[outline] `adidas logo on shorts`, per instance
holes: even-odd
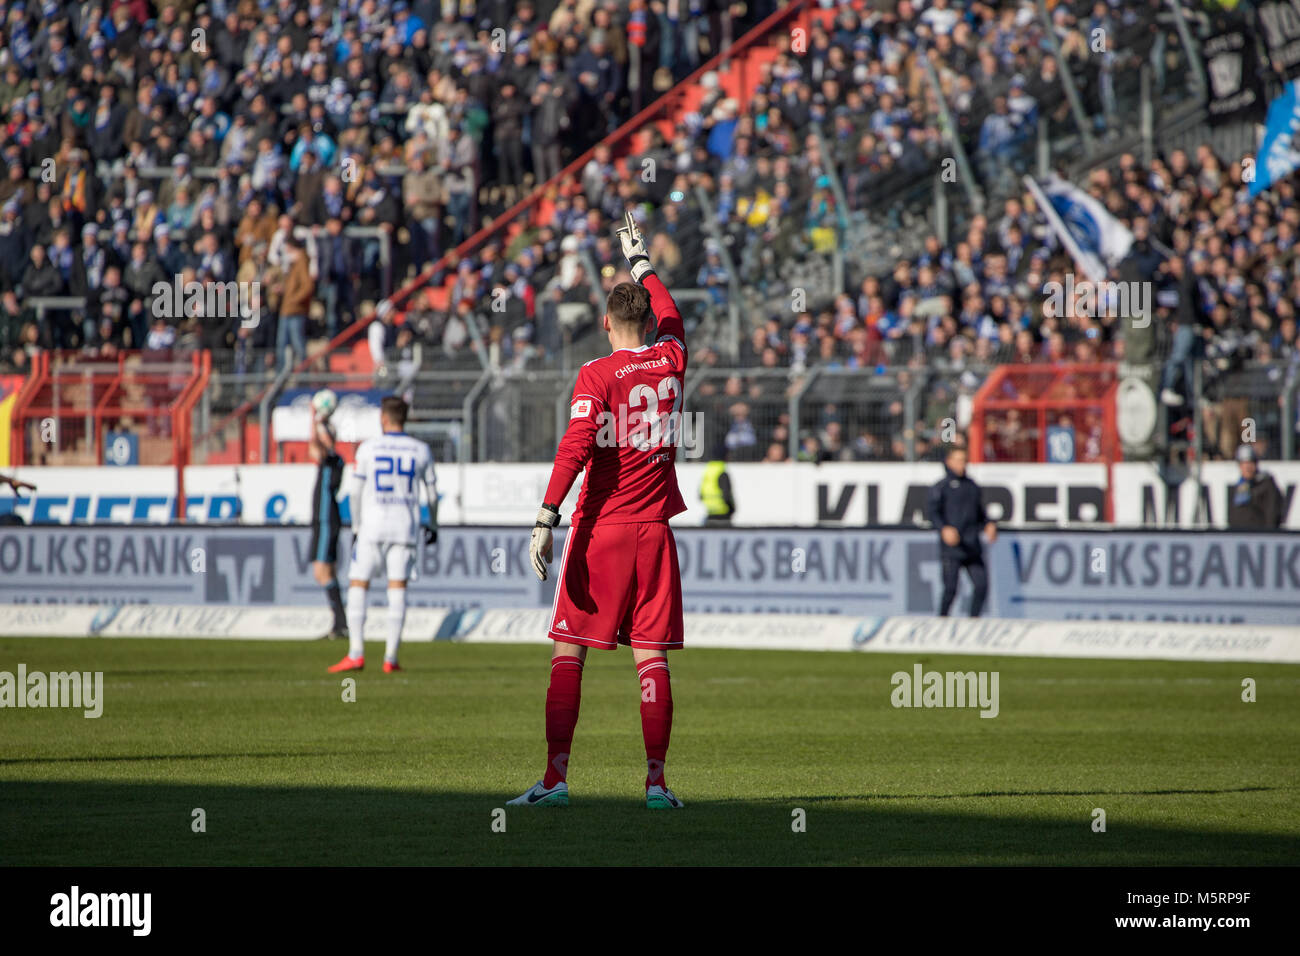
[[[560,630],[568,630],[569,628],[566,620],[562,620],[557,624],[555,625],[555,629]]]

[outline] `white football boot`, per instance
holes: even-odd
[[[539,780],[523,794],[516,798],[507,801],[507,805],[528,806],[568,806],[569,800],[567,782],[561,781],[549,790],[543,787],[543,782]]]
[[[646,805],[648,809],[679,809],[684,808],[684,803],[674,796],[671,790],[659,785],[652,785],[646,789]]]

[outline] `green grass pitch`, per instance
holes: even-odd
[[[104,713],[98,720],[70,710],[0,709],[0,864],[150,865],[599,864],[1188,865],[1295,864],[1300,858],[1300,666],[829,653],[692,650],[670,654],[676,714],[667,780],[687,806],[680,813],[645,810],[637,683],[628,651],[590,654],[569,777],[573,803],[566,809],[508,808],[502,833],[496,810],[539,778],[544,763],[543,712],[549,646],[407,644],[400,675],[382,675],[376,645],[352,703],[343,702],[342,679],[324,671],[342,653],[339,643],[0,638],[0,671],[104,671]],[[1000,715],[982,720],[976,710],[893,708],[890,676],[919,662],[928,670],[988,670],[1000,673]],[[1257,703],[1241,701],[1246,677],[1257,680]],[[1093,832],[1093,808],[1106,811],[1106,832]],[[204,810],[206,832],[193,831],[194,809]],[[796,808],[805,813],[805,832],[795,832]]]

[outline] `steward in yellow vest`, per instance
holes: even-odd
[[[730,525],[735,506],[729,475],[727,474],[725,457],[719,455],[707,464],[699,489],[700,498],[707,512],[706,525]]]

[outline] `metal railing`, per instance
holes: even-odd
[[[945,442],[945,431],[968,428],[972,396],[996,365],[972,364],[960,368],[944,367],[859,369],[816,365],[800,371],[787,368],[697,368],[689,370],[683,392],[683,414],[694,416],[692,454],[710,456],[725,448],[732,461],[789,460],[919,461],[932,459]],[[456,410],[445,400],[440,414],[430,417],[417,401],[412,421],[437,421],[445,431],[457,425],[456,461],[550,461],[566,426],[575,373],[551,369],[463,373],[455,383],[463,397]],[[1198,414],[1206,439],[1201,448],[1206,458],[1232,457],[1244,419],[1253,420],[1263,454],[1294,459],[1296,415],[1300,402],[1300,362],[1264,366],[1254,362],[1217,378],[1206,373]],[[448,373],[420,373],[416,378],[416,394],[438,374],[449,385],[456,377]],[[1220,422],[1228,438],[1216,442],[1215,422]]]
[[[683,389],[683,414],[693,416],[688,456],[713,456],[724,450],[734,461],[785,460],[913,461],[933,459],[951,429],[967,430],[972,396],[996,365],[929,362],[923,365],[861,368],[813,364],[803,368],[692,366]],[[191,461],[205,464],[216,450],[209,428],[214,407],[251,393],[259,395],[253,414],[257,429],[238,435],[238,460],[268,462],[284,460],[271,428],[272,412],[284,389],[395,390],[413,405],[408,430],[434,444],[439,460],[465,462],[549,462],[566,427],[576,370],[502,367],[422,371],[385,366],[382,373],[299,372],[213,373],[192,403],[190,435],[209,435],[193,442]],[[1159,459],[1184,447],[1190,461],[1231,458],[1241,440],[1255,440],[1262,457],[1295,460],[1300,391],[1300,355],[1265,363],[1249,359],[1226,365],[1204,357],[1194,360],[1194,424],[1187,443],[1169,437],[1172,411],[1161,404],[1153,454]],[[99,366],[78,362],[50,369],[48,402],[68,417],[87,419],[69,434],[93,433],[88,402],[86,377]],[[1156,381],[1165,365],[1167,343],[1161,342],[1148,362]],[[154,363],[154,374],[173,367]]]
[[[1219,369],[1209,362],[1196,363],[1200,381],[1196,406],[1197,418],[1196,434],[1204,437],[1200,443],[1200,455],[1209,459],[1231,459],[1239,445],[1248,440],[1256,446],[1261,458],[1294,460],[1297,422],[1295,398],[1300,382],[1296,363],[1265,363],[1247,361],[1230,369]]]

